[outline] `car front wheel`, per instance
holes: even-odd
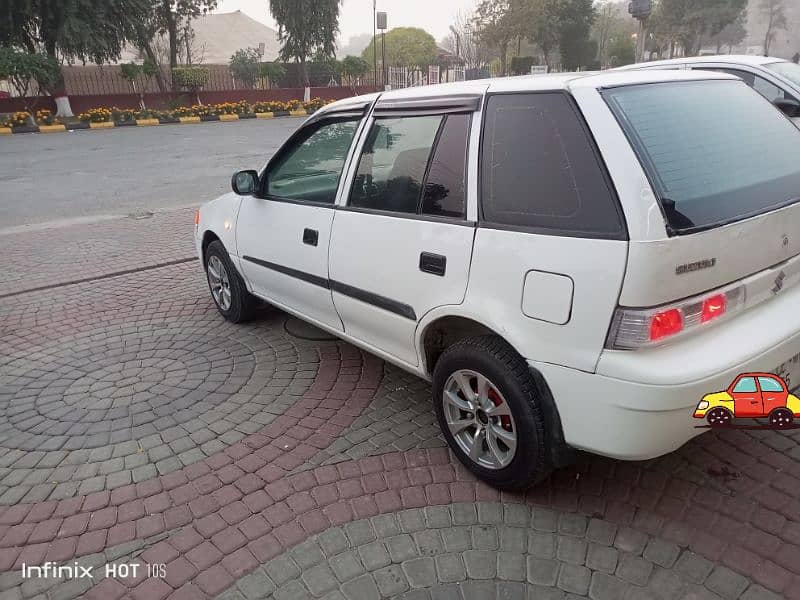
[[[714,408],[707,414],[706,419],[711,427],[722,427],[730,425],[734,417],[728,409],[720,407]]]
[[[251,318],[257,303],[255,298],[248,292],[244,283],[233,265],[227,252],[220,241],[213,241],[208,246],[205,253],[205,268],[210,292],[217,308],[224,318],[234,323],[243,322]]]
[[[545,447],[545,424],[534,380],[526,362],[501,337],[481,336],[462,341],[448,348],[439,359],[434,370],[433,384],[434,404],[439,424],[448,443],[461,462],[478,477],[498,488],[512,490],[524,489],[546,477],[551,469]]]

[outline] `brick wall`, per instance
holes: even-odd
[[[295,99],[303,100],[304,88],[276,88],[268,90],[237,90],[200,92],[200,99],[205,104],[213,104],[234,101],[245,100],[250,103],[273,100],[284,101]],[[133,108],[138,107],[139,97],[134,94],[94,94],[92,95],[70,95],[70,102],[74,113],[77,114],[93,107],[106,107]],[[178,105],[191,105],[197,102],[192,94],[177,92],[175,93],[150,93],[145,95],[145,102],[150,109],[165,109]],[[325,99],[336,100],[359,94],[370,93],[373,89],[362,87],[353,88],[347,87],[320,87],[311,89],[311,97],[319,97]],[[6,113],[25,110],[24,99],[16,98],[0,98],[0,113]],[[28,103],[36,110],[45,108],[55,111],[55,103],[52,97],[36,97],[28,99]]]

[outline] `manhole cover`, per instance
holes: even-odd
[[[301,339],[316,341],[335,341],[337,338],[318,328],[304,321],[290,316],[285,322],[284,327],[288,334]]]

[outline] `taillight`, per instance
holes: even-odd
[[[743,309],[745,304],[745,291],[743,285],[737,284],[714,292],[691,298],[665,306],[644,309],[623,307],[617,307],[609,333],[606,347],[614,349],[634,349],[658,345],[676,336],[695,330],[723,317],[727,317]]]
[[[194,215],[194,222],[195,226],[199,226],[200,222],[200,213],[199,209],[196,209]]]
[[[650,324],[649,341],[656,341],[666,337],[674,335],[683,330],[683,320],[682,315],[679,309],[670,309],[656,314],[651,319]]]
[[[704,300],[703,303],[701,315],[701,322],[704,323],[720,317],[725,314],[727,305],[726,294],[718,294]]]

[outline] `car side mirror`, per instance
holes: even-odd
[[[233,174],[231,181],[231,185],[234,192],[239,195],[252,195],[257,189],[259,179],[257,171],[253,170],[242,170]]]
[[[779,98],[774,101],[775,106],[783,112],[786,116],[791,118],[800,117],[800,104],[797,100],[784,98]]]

